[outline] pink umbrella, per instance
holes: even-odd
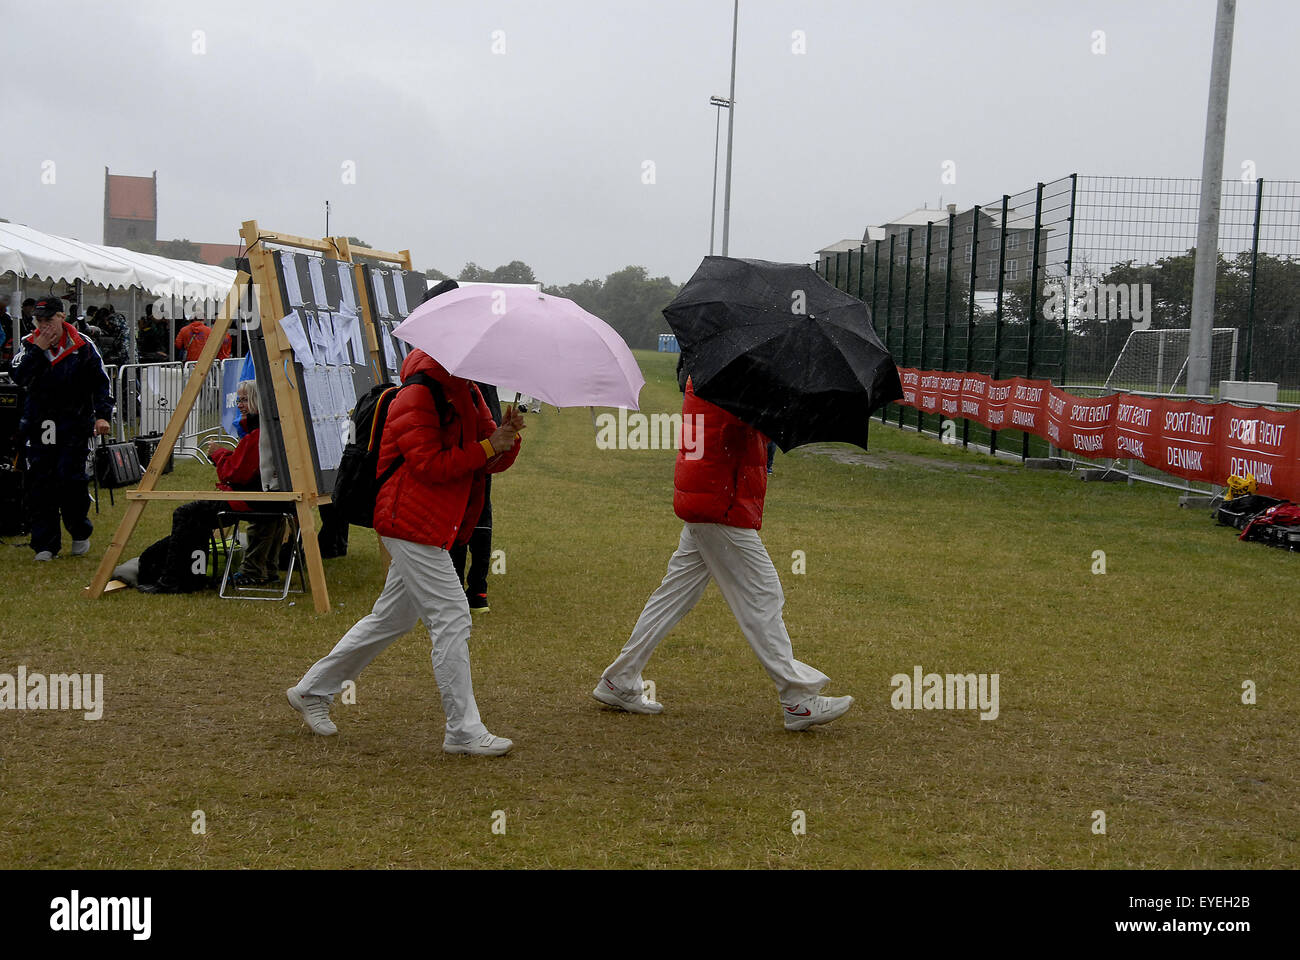
[[[545,294],[527,287],[481,285],[450,290],[420,305],[395,329],[394,335],[434,357],[453,375],[524,393],[556,406],[610,406],[638,409],[638,394],[645,380],[626,342],[607,324],[567,299]]]

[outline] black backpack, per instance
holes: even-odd
[[[383,432],[390,406],[398,391],[414,384],[424,385],[432,394],[441,421],[445,426],[455,415],[454,408],[447,402],[440,383],[425,374],[413,373],[400,387],[387,382],[377,385],[359,400],[353,412],[351,441],[346,445],[337,471],[331,501],[347,523],[372,528],[375,505],[380,489],[405,461],[400,453],[382,474],[378,474],[378,462]]]

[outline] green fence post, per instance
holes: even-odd
[[[1245,358],[1244,380],[1251,381],[1253,374],[1253,342],[1257,269],[1263,188],[1264,184],[1263,178],[1257,178],[1256,206],[1253,230],[1252,255],[1247,324],[1247,332]],[[1232,371],[1235,379],[1237,371]]]
[[[885,338],[884,342],[887,351],[892,353],[890,345],[890,335],[892,331],[892,284],[896,235],[891,234],[889,238],[889,250],[887,270],[887,291]],[[884,413],[882,409],[882,422],[884,418]],[[905,358],[902,364],[905,365]]]
[[[967,335],[966,346],[965,369],[967,373],[973,372],[973,353],[974,319],[978,258],[978,248],[981,206],[977,205],[972,208],[972,213],[968,299]],[[964,418],[963,427],[963,447],[968,448],[970,420]]]
[[[1060,368],[1060,385],[1063,389],[1067,383],[1067,368],[1071,335],[1070,328],[1070,313],[1073,294],[1072,285],[1072,273],[1078,174],[1074,173],[1070,175],[1071,183],[1070,210],[1068,219],[1067,246],[1065,269],[1064,314],[1062,321],[1062,342]]]
[[[877,294],[878,280],[879,252],[880,240],[874,241],[873,260],[873,282],[871,306],[873,326],[877,326],[877,331],[879,334],[878,319]]]
[[[947,234],[947,245],[945,269],[944,320],[942,339],[942,369],[948,371],[950,362],[949,349],[949,335],[951,308],[952,250],[956,216],[954,212],[949,214]]]
[[[1036,201],[1034,223],[1034,237],[1032,251],[1032,263],[1030,277],[1030,292],[1027,321],[1026,358],[1026,378],[1032,378],[1034,367],[1035,329],[1037,314],[1040,244],[1042,205],[1044,184],[1039,182],[1036,188]],[[1022,461],[1028,458],[1029,451],[1030,435],[1027,431],[1022,431]]]
[[[913,228],[909,227],[907,233],[907,239],[905,251],[906,258],[905,267],[901,348],[900,352],[906,364],[908,345],[908,330],[910,295],[910,283],[912,255]],[[901,430],[904,425],[904,417],[905,409],[901,403],[898,407],[898,424]]]
[[[1003,306],[1007,221],[1009,194],[1002,197],[1000,240],[998,266],[998,279],[995,308],[994,342],[993,349],[993,361],[991,378],[995,380],[999,378],[1001,371],[1000,358]],[[990,431],[990,455],[996,455],[998,431]]]
[[[923,272],[923,294],[920,347],[920,356],[919,367],[926,367],[926,357],[928,318],[929,282],[931,262],[932,234],[933,221],[929,221],[926,226],[925,245],[925,256]],[[917,427],[919,433],[923,430],[924,411],[918,407],[917,416]]]

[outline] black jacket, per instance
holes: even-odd
[[[493,419],[498,426],[500,425],[502,416],[500,403],[496,386],[475,381]]]
[[[16,382],[25,388],[25,400],[20,425],[21,435],[28,437],[40,437],[46,421],[53,421],[59,446],[66,442],[83,442],[91,436],[95,419],[111,420],[114,407],[107,378],[100,355],[94,344],[65,322],[63,341],[48,352],[37,347],[33,341],[35,333],[24,338],[10,365],[11,374]],[[49,356],[50,352],[57,354],[52,362]]]

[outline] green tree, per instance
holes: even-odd
[[[603,281],[599,279],[590,279],[577,283],[543,288],[544,292],[569,299],[594,315],[604,318],[605,310],[603,290]]]
[[[570,299],[589,312],[607,322],[634,349],[656,349],[659,334],[670,332],[662,313],[663,308],[676,296],[680,286],[667,277],[649,277],[645,267],[628,266],[607,276],[604,280],[590,279],[577,283],[542,288],[545,292]]]
[[[471,261],[465,265],[457,279],[472,282],[525,283],[533,283],[537,282],[533,271],[529,265],[519,259],[490,270]]]
[[[437,269],[432,267],[425,270],[424,273],[427,279],[436,283],[444,280],[449,279],[448,275]]]
[[[162,241],[157,244],[159,255],[169,259],[196,262],[202,262],[200,247],[186,239],[176,239],[178,240]]]
[[[670,331],[661,311],[677,294],[679,287],[667,277],[650,278],[644,266],[629,266],[607,276],[602,287],[605,313],[603,318],[634,348],[652,349],[657,346],[658,335]]]
[[[1253,330],[1250,322],[1249,279],[1238,293],[1246,298],[1240,309],[1246,328],[1241,336],[1238,350],[1240,375],[1250,379],[1277,382],[1285,389],[1297,386],[1297,363],[1300,359],[1300,260],[1282,258],[1260,253],[1256,267],[1255,298],[1253,308]],[[1250,277],[1251,259],[1249,251],[1242,251],[1234,261],[1234,268],[1246,278]]]
[[[132,239],[125,242],[123,246],[130,251],[152,255],[161,255],[158,244],[152,240],[142,239]]]
[[[488,279],[494,282],[507,283],[536,283],[536,278],[532,269],[524,262],[516,260],[498,267],[492,271]]]

